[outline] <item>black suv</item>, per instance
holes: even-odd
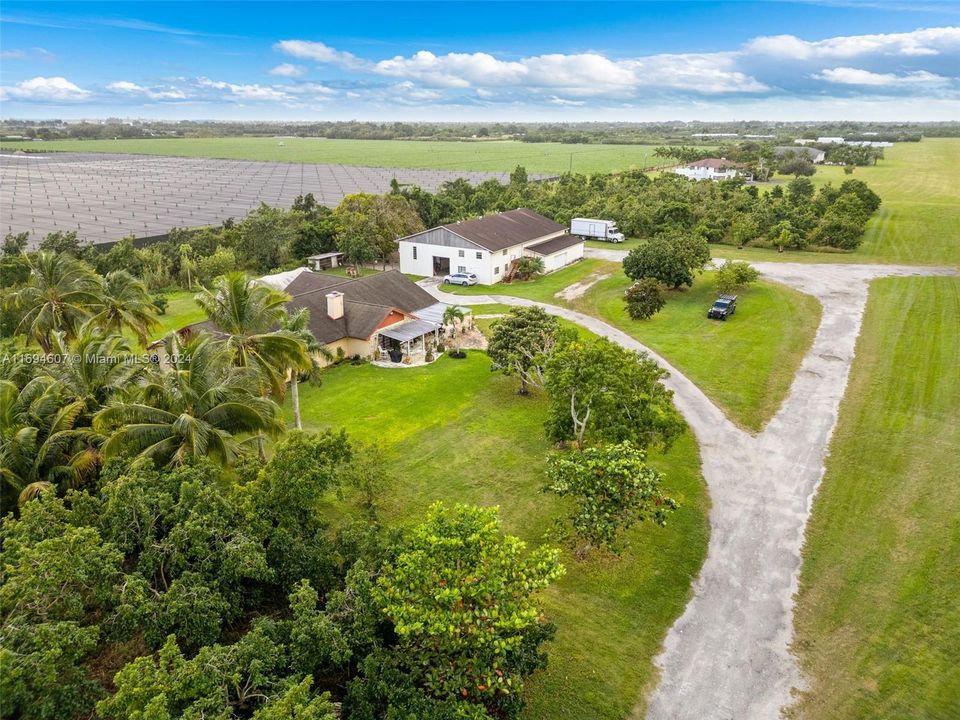
[[[711,308],[707,311],[707,317],[710,319],[726,320],[736,312],[736,306],[737,296],[733,295],[720,295]]]

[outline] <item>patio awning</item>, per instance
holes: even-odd
[[[450,304],[439,302],[419,310],[415,313],[418,318],[435,323],[437,325],[442,325],[444,313]],[[457,306],[465,315],[472,311],[469,307]]]
[[[439,329],[439,324],[419,319],[415,319],[395,324],[379,330],[380,335],[402,342],[412,340],[433,333]]]

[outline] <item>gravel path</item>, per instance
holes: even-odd
[[[671,373],[665,384],[674,391],[677,406],[688,421],[700,445],[703,474],[711,496],[711,533],[707,558],[693,587],[693,598],[668,633],[657,661],[662,680],[650,700],[647,717],[653,720],[775,720],[791,701],[791,689],[805,686],[789,647],[793,632],[792,612],[800,566],[804,530],[813,498],[824,471],[824,461],[853,358],[871,279],[884,276],[937,275],[957,274],[951,269],[902,266],[780,263],[751,263],[766,277],[817,297],[824,309],[821,324],[782,407],[757,437],[738,428],[690,381],[665,360],[624,333],[598,319],[560,307],[503,296],[475,296],[469,300],[432,289],[442,301],[537,305],[629,348],[646,352]],[[618,261],[626,254],[620,250],[588,250],[589,256]]]

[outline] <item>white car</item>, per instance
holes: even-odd
[[[476,275],[472,273],[455,273],[446,275],[443,279],[444,284],[451,284],[463,286],[470,286],[478,283],[478,279]]]

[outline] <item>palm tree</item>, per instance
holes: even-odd
[[[196,300],[215,327],[225,335],[225,343],[230,349],[236,366],[253,368],[258,371],[264,388],[279,399],[284,395],[287,368],[310,369],[311,363],[304,341],[289,330],[279,329],[286,315],[286,303],[291,299],[289,295],[254,280],[240,272],[233,272],[217,278],[213,291],[205,289],[196,296]]]
[[[445,309],[442,317],[442,321],[445,327],[448,326],[452,328],[452,337],[455,338],[458,336],[458,322],[462,324],[465,317],[464,312],[458,306],[452,305]],[[458,342],[455,352],[459,355],[461,349]]]
[[[102,287],[95,272],[85,263],[67,254],[56,254],[49,252],[39,252],[28,259],[30,274],[27,284],[10,295],[12,306],[23,314],[15,332],[28,334],[39,343],[45,352],[49,352],[51,332],[64,331],[69,338],[75,336],[79,328],[91,315],[91,309],[101,302]]]
[[[84,411],[84,403],[78,400],[70,401],[64,395],[62,386],[53,378],[41,375],[30,380],[20,389],[10,380],[0,380],[0,478],[9,489],[19,493],[37,483],[65,481],[70,486],[78,484],[96,464],[99,456],[95,449],[101,439],[88,427],[78,427],[78,419]]]
[[[100,299],[92,308],[93,316],[90,321],[108,333],[122,333],[124,329],[128,329],[136,335],[141,345],[146,345],[148,331],[157,324],[156,316],[158,312],[144,283],[123,269],[108,273],[102,280]]]
[[[328,360],[332,360],[334,355],[326,346],[318,341],[309,329],[310,311],[306,308],[302,308],[292,313],[288,313],[281,321],[281,328],[299,338],[303,343],[310,357],[311,367],[311,372],[315,372],[319,367],[316,359],[318,355]],[[302,430],[302,423],[299,400],[299,367],[290,367],[291,400],[294,416],[296,430]]]
[[[85,416],[89,417],[115,398],[129,396],[137,391],[139,379],[146,370],[146,365],[137,362],[128,340],[117,334],[106,334],[102,328],[95,326],[95,318],[82,326],[76,338],[68,344],[64,332],[54,333],[52,337],[51,351],[62,358],[61,362],[43,366],[43,373],[59,382],[63,395],[71,402],[78,400],[83,402]]]
[[[116,402],[99,411],[94,419],[94,428],[110,435],[103,447],[104,456],[110,457],[124,452],[134,454],[136,463],[151,460],[158,466],[178,465],[193,459],[209,457],[223,464],[232,464],[246,449],[248,443],[237,438],[238,434],[251,433],[260,439],[264,433],[274,437],[284,430],[277,403],[260,395],[260,379],[255,369],[237,366],[232,362],[234,350],[230,345],[216,341],[206,333],[199,333],[184,342],[175,333],[168,336],[166,349],[172,367],[156,373],[146,381],[136,402]]]

